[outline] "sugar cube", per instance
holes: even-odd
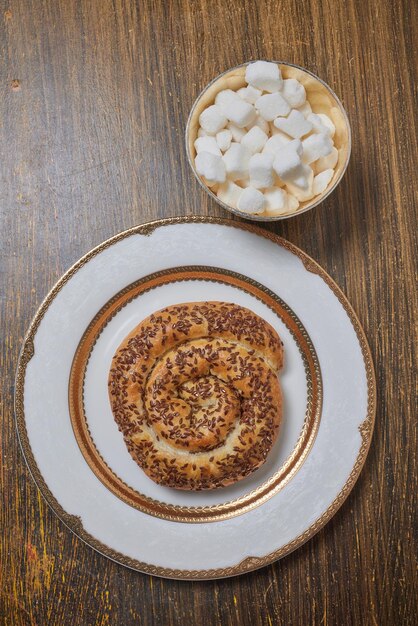
[[[302,113],[305,117],[309,117],[307,116],[312,113],[312,109],[310,104],[308,100],[306,100],[304,104],[302,106],[298,107],[297,108],[298,111]]]
[[[313,129],[315,133],[321,133],[329,135],[331,135],[331,131],[329,127],[324,124],[319,114],[311,113],[312,114],[308,115],[307,119],[312,125]]]
[[[316,175],[313,180],[313,194],[316,195],[323,193],[328,186],[334,174],[334,169],[327,169]]]
[[[331,139],[334,136],[335,132],[335,126],[333,122],[330,118],[330,117],[325,114],[319,112],[318,117],[320,118],[323,125],[328,128]]]
[[[227,120],[225,116],[217,105],[212,105],[207,108],[200,114],[199,119],[200,126],[210,135],[214,135],[226,126]]]
[[[265,210],[268,215],[276,214],[278,215],[283,213],[287,211],[287,195],[285,190],[275,187],[271,187],[264,190],[265,206]]]
[[[302,163],[293,177],[290,182],[297,187],[302,190],[307,191],[310,187],[312,183],[313,179],[313,172],[312,168]]]
[[[275,153],[281,152],[284,146],[291,142],[290,138],[282,133],[278,131],[278,133],[268,139],[262,151],[263,155],[265,153],[277,154]]]
[[[248,171],[249,161],[251,157],[251,153],[244,147],[241,144],[232,142],[230,148],[225,153],[222,158],[226,168],[226,173],[229,179],[234,181],[242,179],[248,176]]]
[[[290,107],[286,100],[279,93],[265,94],[256,100],[255,106],[261,116],[267,121],[273,121],[278,116],[286,116],[290,111]]]
[[[292,194],[288,192],[287,195],[287,201],[288,211],[291,212],[296,211],[299,207],[299,202],[297,198]]]
[[[221,152],[216,139],[212,136],[206,136],[204,137],[197,138],[194,144],[197,154],[201,152],[209,152],[216,155],[221,156]]]
[[[222,152],[224,152],[228,149],[229,149],[232,139],[232,134],[230,130],[228,129],[224,129],[216,134],[216,141],[219,148]]]
[[[249,162],[250,185],[257,189],[270,187],[274,184],[273,162],[276,157],[272,154],[267,153],[265,154],[261,154],[257,153],[252,156]]]
[[[293,138],[300,138],[312,130],[312,124],[309,119],[305,119],[303,114],[296,110],[292,110],[287,118],[285,117],[277,117],[274,121],[274,125],[277,129],[281,130]]]
[[[296,211],[299,206],[299,201],[291,194],[284,190],[273,187],[264,191],[265,203],[265,215],[272,217],[283,215]]]
[[[195,159],[196,170],[199,175],[204,177],[208,184],[223,183],[226,179],[226,168],[222,158],[209,152],[200,152]]]
[[[322,133],[313,134],[303,140],[302,144],[303,148],[303,155],[302,159],[304,163],[309,164],[317,160],[318,158],[328,156],[332,151],[333,143],[328,134]]]
[[[246,82],[254,88],[272,93],[280,90],[283,82],[280,70],[277,64],[264,61],[258,61],[249,64],[246,69],[245,78]]]
[[[262,91],[253,87],[250,84],[249,86],[239,89],[236,93],[244,100],[251,104],[255,104],[256,100],[262,95]]]
[[[256,112],[254,106],[240,98],[237,93],[230,90],[225,90],[218,93],[215,100],[215,106],[218,106],[224,116],[238,127],[243,128],[251,123],[256,118]]]
[[[236,208],[238,200],[240,196],[243,191],[244,190],[233,182],[227,180],[220,185],[217,191],[217,195],[220,200],[229,206]]]
[[[337,149],[334,146],[328,156],[318,158],[312,165],[315,173],[318,174],[328,169],[331,169],[335,167],[338,161],[339,154]]]
[[[239,128],[234,124],[230,122],[229,124],[228,122],[227,129],[231,131],[232,136],[232,140],[235,142],[240,143],[242,139],[245,135],[247,131],[243,128]]]
[[[227,106],[237,100],[239,97],[236,92],[230,89],[226,89],[219,92],[218,93],[215,98],[215,105],[219,106],[222,109],[223,106]]]
[[[300,82],[295,79],[287,79],[283,81],[282,95],[292,108],[296,108],[301,106],[305,103],[306,99],[306,92],[304,86]]]
[[[247,187],[241,194],[237,202],[237,209],[245,213],[251,214],[255,214],[262,213],[264,209],[265,203],[264,195],[258,190],[251,187]]]
[[[268,138],[267,134],[257,126],[252,127],[242,139],[240,144],[246,148],[253,154],[262,150]]]
[[[298,140],[294,140],[283,146],[280,150],[275,153],[275,158],[273,163],[273,167],[277,175],[284,181],[290,181],[296,176],[300,170],[301,162],[301,142]]]
[[[303,202],[307,201],[313,198],[314,195],[313,190],[313,180],[314,176],[311,168],[308,168],[309,172],[307,175],[305,171],[303,176],[298,177],[292,181],[286,181],[286,188],[298,201]]]

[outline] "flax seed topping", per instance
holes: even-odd
[[[197,302],[170,306],[151,315],[138,325],[122,343],[114,355],[109,375],[109,396],[113,414],[131,455],[153,481],[177,489],[200,490],[225,486],[243,478],[259,467],[264,462],[276,439],[282,415],[282,398],[278,375],[283,363],[283,345],[275,330],[261,318],[249,310],[236,304],[217,302]]]

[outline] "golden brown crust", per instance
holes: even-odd
[[[149,316],[126,337],[114,355],[109,375],[109,395],[113,414],[133,458],[156,483],[179,489],[211,489],[234,483],[258,468],[265,460],[276,439],[282,415],[282,395],[277,375],[283,364],[282,342],[274,329],[264,320],[246,308],[231,303],[213,302],[198,302],[170,306]]]

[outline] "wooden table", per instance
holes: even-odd
[[[415,567],[412,555],[415,440],[414,436],[412,322],[416,292],[412,266],[416,228],[413,194],[417,179],[416,130],[414,125],[412,25],[417,23],[417,3],[386,0],[236,1],[14,0],[1,2],[1,179],[2,371],[1,490],[0,621],[8,625],[231,625],[404,625],[416,623]],[[328,82],[343,101],[353,127],[352,159],[341,185],[321,207],[271,228],[308,252],[331,274],[353,303],[369,339],[376,366],[379,400],[374,439],[369,456],[356,487],[334,519],[310,542],[278,563],[238,579],[191,583],[157,579],[131,571],[102,557],[73,536],[47,507],[31,479],[19,449],[13,418],[13,376],[23,335],[40,302],[59,276],[89,249],[120,230],[154,218],[186,214],[225,215],[197,184],[186,161],[183,137],[188,111],[201,88],[216,74],[243,61],[260,58],[283,59],[307,67]]]

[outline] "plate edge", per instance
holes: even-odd
[[[24,339],[18,361],[15,382],[15,416],[18,438],[23,455],[32,477],[47,503],[60,520],[78,537],[101,554],[132,569],[165,578],[184,580],[198,580],[219,579],[247,573],[268,565],[285,556],[305,543],[325,526],[342,505],[354,486],[364,464],[370,447],[376,414],[376,380],[371,351],[361,324],[353,308],[340,288],[321,266],[298,247],[279,236],[254,225],[223,218],[190,215],[188,216],[159,219],[122,231],[92,249],[84,255],[63,274],[46,296],[34,316]],[[25,423],[23,396],[26,368],[34,353],[34,339],[37,330],[50,304],[67,281],[88,261],[115,243],[134,234],[150,235],[159,227],[187,223],[207,223],[227,226],[255,233],[283,247],[299,257],[307,270],[320,276],[336,296],[350,319],[360,345],[367,376],[367,415],[358,428],[361,436],[361,445],[353,467],[344,485],[331,504],[317,520],[301,534],[277,550],[262,557],[249,556],[238,563],[229,567],[206,570],[178,570],[156,566],[144,563],[115,551],[97,540],[85,530],[79,517],[69,514],[63,509],[46,484],[39,470],[31,449]]]

